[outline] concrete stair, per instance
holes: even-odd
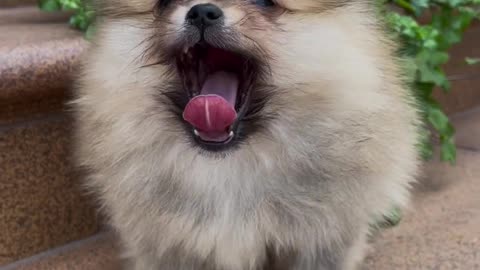
[[[71,120],[63,105],[70,95],[70,82],[80,55],[88,46],[78,31],[67,28],[68,14],[42,14],[34,7],[7,8],[0,4],[0,270],[118,269],[120,264],[117,239],[111,232],[103,232],[91,199],[84,195],[78,178],[69,161]],[[458,165],[454,167],[436,160],[426,163],[424,175],[415,188],[414,202],[401,224],[397,227],[383,231],[375,238],[364,269],[396,270],[437,269],[480,269],[480,147],[480,67],[468,67],[462,63],[464,56],[480,56],[480,26],[476,25],[467,35],[467,42],[454,49],[454,61],[446,68],[454,80],[453,94],[446,96],[437,92],[438,97],[452,115],[457,129]]]
[[[114,239],[111,235],[104,233],[100,234],[62,246],[23,260],[18,261],[9,265],[0,268],[2,270],[86,270],[116,270],[121,269],[117,255],[118,250]]]
[[[64,102],[68,98],[71,78],[79,56],[87,46],[80,33],[68,28],[66,14],[43,14],[35,7],[29,8],[8,8],[0,9],[0,247],[0,266],[70,242],[88,237],[98,231],[96,212],[90,205],[90,200],[83,196],[69,161],[71,120],[65,112]]]

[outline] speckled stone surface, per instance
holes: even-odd
[[[47,249],[89,236],[98,231],[96,213],[90,205],[90,200],[81,195],[80,183],[75,177],[69,161],[70,154],[69,150],[70,142],[69,137],[70,121],[60,114],[53,114],[42,118],[23,122],[17,122],[7,125],[0,125],[0,254],[0,265],[11,261],[30,256]]]
[[[97,214],[87,198],[83,196],[70,164],[69,157],[71,120],[66,119],[64,106],[73,74],[81,54],[88,45],[80,33],[68,27],[68,14],[58,13],[52,14],[42,13],[35,7],[0,9],[0,251],[0,265],[8,263],[69,242],[87,237],[98,231]]]
[[[35,8],[14,8],[12,9],[0,9],[0,106],[7,103],[11,104],[18,103],[28,104],[32,100],[36,100],[64,95],[71,83],[81,53],[87,48],[88,44],[83,38],[81,33],[68,27],[68,17],[64,14],[52,14],[42,13]]]
[[[13,103],[8,103],[0,105],[0,125],[12,123],[19,121],[37,119],[44,117],[47,114],[56,113],[66,111],[66,108],[64,104],[66,98],[62,95],[57,96],[53,96],[43,99],[35,100],[31,100],[26,103],[19,102]]]
[[[117,258],[118,255],[116,242],[111,235],[105,234],[100,234],[93,237],[64,246],[38,255],[32,258],[29,258],[4,267],[0,267],[0,270],[117,270],[121,269],[120,262]]]

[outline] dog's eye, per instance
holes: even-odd
[[[275,3],[271,0],[253,0],[253,3],[259,6],[266,7],[271,7],[275,5]]]

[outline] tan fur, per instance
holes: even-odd
[[[97,193],[112,224],[124,241],[126,254],[135,270],[211,269],[234,270],[263,269],[273,252],[274,261],[269,264],[272,269],[305,270],[334,269],[353,270],[362,259],[369,222],[389,210],[392,205],[406,206],[408,199],[408,188],[416,174],[418,162],[416,150],[418,116],[412,105],[414,101],[403,85],[393,52],[394,48],[377,26],[378,22],[365,1],[342,1],[349,4],[332,7],[332,1],[296,0],[277,0],[285,9],[267,15],[240,1],[213,1],[224,8],[227,25],[251,39],[240,39],[243,47],[254,46],[248,40],[254,40],[269,57],[270,83],[277,87],[262,113],[277,115],[261,131],[249,137],[241,147],[222,156],[206,154],[191,145],[180,123],[155,97],[160,86],[166,82],[170,66],[161,65],[144,66],[155,61],[153,54],[181,34],[181,23],[193,1],[174,1],[160,19],[155,19],[154,3],[150,1],[104,0],[102,4],[111,14],[133,14],[118,17],[105,14],[98,26],[98,33],[85,60],[74,105],[77,121],[78,163],[89,171],[88,184]],[[277,262],[290,256],[294,258],[286,263]],[[115,13],[116,5],[123,11]]]

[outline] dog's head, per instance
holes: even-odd
[[[128,69],[130,74],[119,75],[111,80],[126,87],[138,87],[128,93],[134,100],[134,95],[149,94],[157,107],[169,108],[158,113],[174,117],[161,125],[167,130],[180,130],[176,136],[187,137],[196,145],[211,151],[230,149],[245,142],[259,141],[261,137],[272,141],[276,135],[292,138],[290,133],[311,132],[305,128],[328,113],[328,107],[334,104],[339,110],[368,97],[368,93],[356,94],[358,88],[376,84],[377,75],[368,51],[368,39],[374,35],[367,31],[371,18],[365,15],[369,5],[364,1],[290,0],[104,0],[98,3],[98,14],[106,22],[99,27],[100,37],[99,42],[104,54],[115,54],[118,70]]]

